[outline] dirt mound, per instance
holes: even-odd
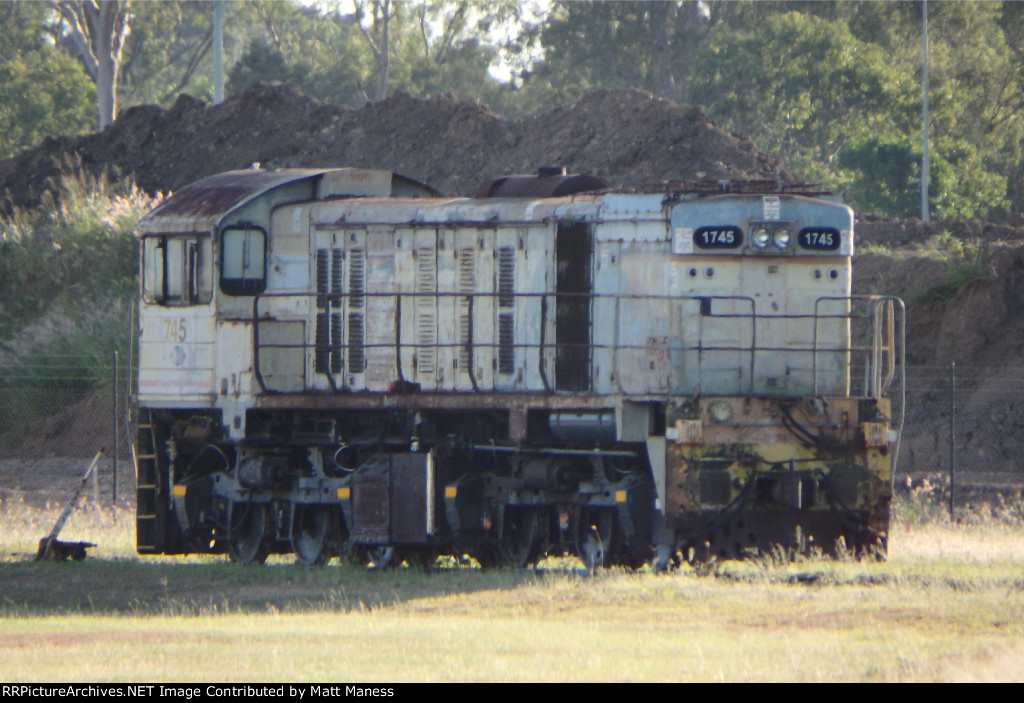
[[[96,173],[110,167],[123,175],[133,175],[139,185],[151,193],[173,191],[204,176],[261,162],[265,168],[349,166],[391,169],[427,183],[449,195],[472,195],[482,180],[515,173],[532,172],[539,166],[555,164],[609,178],[616,186],[685,178],[800,180],[778,160],[759,153],[748,139],[721,131],[698,109],[632,90],[600,90],[571,105],[525,119],[504,118],[475,103],[444,95],[424,100],[401,94],[355,109],[326,104],[287,84],[259,84],[221,105],[210,105],[183,94],[169,110],[149,105],[128,109],[104,132],[77,138],[50,138],[34,149],[0,162],[0,188],[16,206],[32,205],[67,156],[77,154],[86,168]]]

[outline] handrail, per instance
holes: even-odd
[[[670,359],[696,353],[696,367],[686,371],[700,377],[707,361],[738,353],[747,356],[741,377],[747,393],[754,393],[759,359],[769,354],[785,354],[788,360],[809,354],[814,395],[820,395],[822,374],[835,371],[819,367],[822,354],[848,354],[846,368],[854,371],[862,360],[867,373],[862,392],[871,397],[883,396],[897,375],[904,379],[903,341],[905,324],[902,300],[884,296],[818,297],[811,313],[758,314],[757,300],[747,296],[598,295],[586,293],[480,293],[358,292],[365,305],[360,309],[369,316],[376,300],[393,300],[390,334],[380,327],[381,319],[374,319],[376,341],[358,343],[367,356],[377,349],[390,348],[394,353],[395,376],[402,385],[409,381],[402,357],[408,358],[408,350],[426,346],[435,350],[450,349],[464,353],[469,383],[475,393],[482,389],[476,370],[478,356],[488,350],[495,355],[509,344],[499,339],[497,329],[480,337],[476,316],[483,305],[512,296],[517,303],[511,308],[517,316],[532,313],[541,323],[531,339],[512,340],[512,350],[527,351],[526,368],[533,367],[545,393],[555,393],[549,369],[551,349],[587,347],[592,353],[609,352],[616,391],[627,394],[622,365],[629,352],[651,351],[646,340],[623,342],[623,325],[630,323],[630,302],[671,303],[670,314],[681,314],[683,303],[696,302],[699,310],[689,313],[701,321],[701,335],[670,338],[663,349]],[[341,322],[328,313],[324,319],[325,349],[306,339],[268,342],[260,336],[260,325],[270,322],[315,321],[317,312],[286,314],[271,319],[265,305],[274,299],[293,298],[323,299],[328,308],[342,306],[350,293],[301,290],[265,292],[254,297],[253,316],[254,375],[262,392],[270,392],[261,362],[261,353],[271,349],[292,349],[343,355],[353,344],[330,327]],[[590,344],[551,342],[553,320],[549,308],[553,298],[584,297],[593,301],[614,300],[613,314],[603,321],[605,327],[593,326]],[[441,337],[424,346],[402,326],[402,318],[417,307],[406,303],[427,298],[439,303],[447,300],[465,303],[462,313],[468,316],[467,324],[450,339]],[[759,325],[800,320],[814,322],[803,344],[759,345]],[[749,326],[737,344],[705,343],[710,323],[747,319]],[[320,368],[332,392],[347,390],[347,376],[335,377],[329,361]],[[847,320],[846,334],[826,335],[822,326],[827,320]],[[716,300],[749,305],[749,312],[715,311]],[[868,337],[860,340],[852,324],[856,319],[869,326]],[[857,310],[864,300],[870,307],[866,317]],[[843,310],[834,312],[826,308],[830,303],[840,303]],[[847,382],[846,393],[852,392]]]

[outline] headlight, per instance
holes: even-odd
[[[766,247],[771,240],[771,236],[767,229],[761,228],[754,232],[753,237],[753,242],[755,246],[762,249]]]
[[[710,417],[714,422],[723,423],[731,419],[732,415],[732,410],[730,405],[723,401],[712,402],[708,409]]]
[[[776,231],[773,238],[774,245],[780,249],[785,249],[789,244],[791,240],[791,236],[789,230],[784,228]]]

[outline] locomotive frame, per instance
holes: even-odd
[[[686,560],[741,557],[778,548],[885,552],[903,403],[903,304],[895,297],[850,295],[853,218],[850,208],[820,193],[762,183],[667,183],[651,191],[614,192],[600,179],[557,172],[491,181],[473,198],[449,199],[410,179],[384,171],[320,169],[228,172],[187,186],[142,219],[137,548],[141,554],[226,553],[241,563],[262,562],[271,552],[290,552],[311,565],[346,552],[365,564],[432,563],[439,554],[471,555],[482,564],[525,566],[548,554],[575,554],[589,565],[665,566]]]

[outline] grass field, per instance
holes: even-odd
[[[409,568],[376,573],[339,565],[310,570],[280,559],[262,568],[237,567],[220,559],[141,559],[133,556],[130,512],[79,510],[62,533],[62,539],[98,542],[89,559],[76,563],[33,563],[36,541],[48,532],[59,511],[8,505],[0,509],[4,557],[0,565],[0,670],[3,681],[306,681],[311,682],[502,681],[1024,681],[1024,527],[989,524],[964,527],[941,521],[895,525],[889,561],[731,562],[669,576],[608,571],[589,577],[567,562],[533,572],[444,568],[426,574]]]

